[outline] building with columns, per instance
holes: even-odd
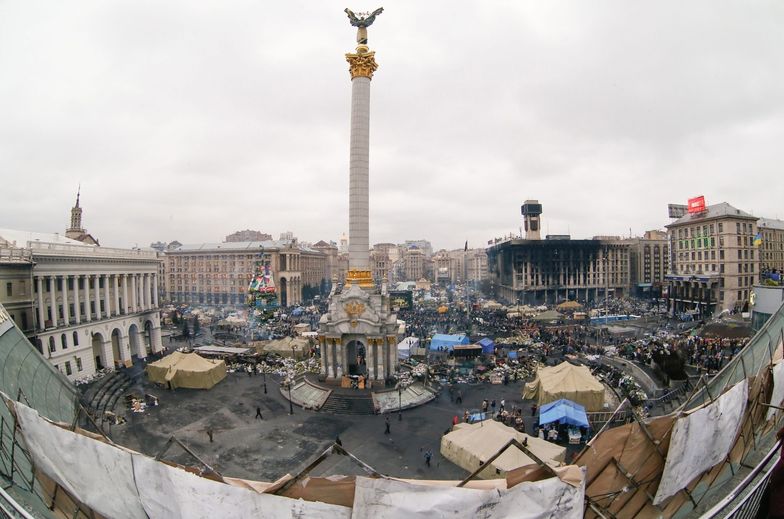
[[[166,298],[171,302],[208,305],[245,304],[250,280],[254,273],[256,263],[260,261],[268,262],[273,273],[278,291],[279,304],[283,307],[302,304],[305,286],[317,291],[329,281],[327,256],[322,252],[299,244],[296,239],[288,240],[272,240],[260,242],[232,242],[183,245],[165,251]]]
[[[22,298],[22,306],[14,306],[15,320],[45,357],[71,380],[85,377],[100,369],[131,365],[133,357],[142,358],[162,350],[158,304],[158,272],[159,260],[155,251],[148,251],[101,247],[85,244],[59,235],[0,230],[0,257],[29,256],[28,277],[19,277],[21,263],[10,266],[8,261],[0,263],[0,280],[10,279],[12,299]]]

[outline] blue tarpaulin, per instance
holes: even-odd
[[[582,427],[589,427],[587,415],[584,407],[576,403],[566,399],[560,399],[542,406],[540,409],[539,424],[542,425],[554,422]]]
[[[435,334],[431,340],[429,348],[432,351],[437,351],[441,350],[452,351],[455,345],[466,345],[470,343],[469,338],[463,334],[457,335],[439,334]]]
[[[507,352],[507,354],[508,358],[514,360],[518,358],[518,352],[514,350],[511,350]]]
[[[493,340],[489,338],[484,338],[477,342],[482,346],[482,354],[491,354],[494,352],[495,344]]]

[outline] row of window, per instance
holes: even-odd
[[[678,239],[681,240],[690,238],[707,237],[715,234],[715,228],[713,223],[700,226],[687,227],[678,229]],[[736,234],[750,235],[754,235],[756,231],[753,223],[745,222],[736,222]],[[719,235],[724,232],[724,227],[723,222],[718,222],[717,226]]]
[[[72,376],[73,372],[70,360],[64,363],[64,368],[66,376]],[[81,357],[75,357],[75,361],[77,372],[83,371],[83,366]],[[62,370],[59,365],[55,364],[54,367],[62,372]]]

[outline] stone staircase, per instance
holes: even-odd
[[[361,415],[375,414],[373,399],[370,394],[354,395],[350,395],[333,392],[329,397],[321,408],[322,412],[334,414]]]

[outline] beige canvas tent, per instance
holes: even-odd
[[[587,412],[602,411],[605,399],[605,389],[602,383],[591,374],[589,368],[585,366],[576,366],[567,362],[563,362],[557,366],[542,368],[538,371],[536,379],[525,385],[523,392],[523,399],[536,399],[540,406],[562,398],[570,400],[584,406]]]
[[[476,470],[482,462],[487,460],[513,438],[522,443],[527,437],[529,451],[553,467],[564,462],[566,449],[551,442],[527,435],[493,420],[489,420],[474,424],[462,423],[455,426],[452,432],[442,436],[440,452],[443,456],[469,472]],[[510,447],[478,475],[481,479],[505,478],[506,472],[535,462],[516,447]]]
[[[310,349],[310,343],[307,338],[299,337],[294,338],[290,337],[285,337],[281,339],[270,341],[263,346],[263,351],[269,353],[275,353],[284,357],[293,357],[296,359],[302,359],[306,357]]]
[[[226,366],[224,360],[208,360],[195,353],[189,354],[178,352],[173,353],[156,362],[147,365],[146,370],[151,382],[169,385],[171,389],[180,388],[209,389],[226,377]]]

